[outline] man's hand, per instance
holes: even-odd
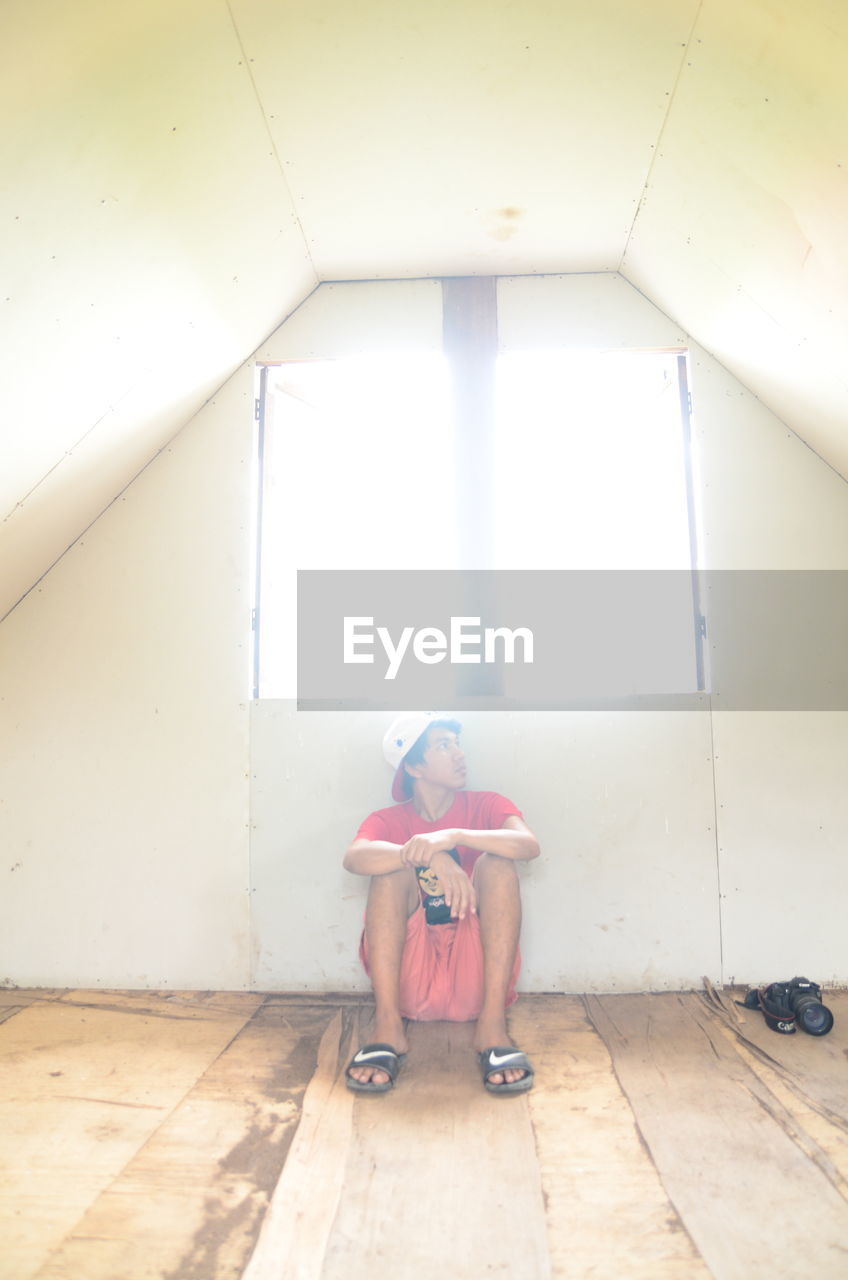
[[[475,890],[467,874],[447,852],[440,851],[433,854],[429,868],[437,875],[444,892],[445,902],[450,909],[452,918],[464,919],[468,913],[476,914],[477,902]]]
[[[456,831],[452,829],[447,829],[438,832],[419,834],[412,837],[400,850],[401,864],[416,867],[431,867],[434,855],[454,848],[456,843]]]

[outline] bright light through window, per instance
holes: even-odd
[[[299,569],[691,570],[692,551],[685,447],[676,352],[560,351],[507,352],[499,357],[495,376],[495,419],[473,448],[457,448],[448,361],[439,354],[368,356],[283,364],[266,370],[259,607],[260,697],[296,698],[296,574]],[[675,644],[683,656],[683,675],[671,674],[672,692],[695,689],[694,598],[683,580]]]
[[[498,363],[495,479],[501,504],[519,517],[495,522],[495,558],[498,569],[687,569],[691,568],[683,434],[681,425],[676,353],[651,352],[534,351],[503,354]]]
[[[447,362],[441,354],[394,355],[282,364],[268,369],[265,418],[260,610],[261,696],[295,698],[296,570],[300,569],[448,569],[457,567],[453,447]]]

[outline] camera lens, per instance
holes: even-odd
[[[814,997],[802,997],[796,999],[794,1006],[797,1019],[803,1030],[812,1036],[821,1036],[827,1034],[832,1028],[834,1019],[832,1013]]]

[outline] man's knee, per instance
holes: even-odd
[[[514,861],[492,854],[484,853],[478,860],[474,869],[474,884],[479,889],[484,889],[488,885],[496,885],[505,891],[519,893],[519,879]]]
[[[402,867],[398,871],[371,877],[368,892],[368,906],[401,906],[407,916],[418,906],[420,900],[415,873],[411,867]]]

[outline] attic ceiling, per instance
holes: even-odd
[[[843,354],[848,336],[848,9],[838,0],[556,0],[431,0],[428,4],[315,0],[7,0],[3,7],[2,274],[3,339],[0,617],[12,606],[274,328],[322,281],[452,275],[618,271],[711,352],[831,465],[848,477],[848,375]]]

